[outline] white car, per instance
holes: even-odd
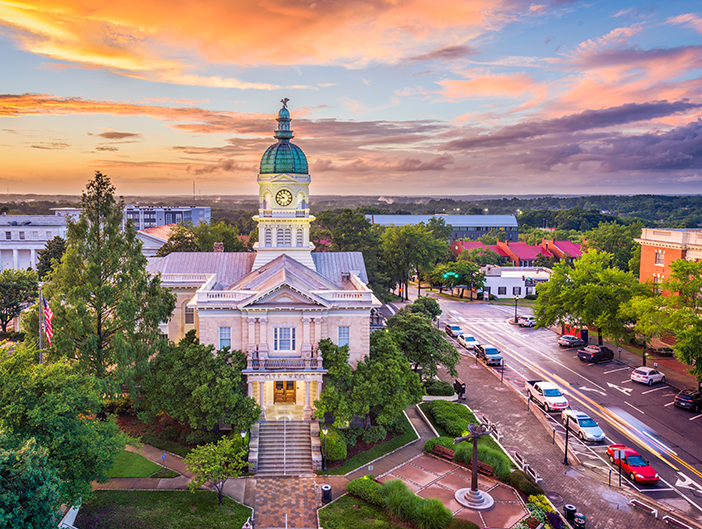
[[[562,421],[564,426],[566,426],[583,441],[599,442],[605,439],[604,433],[593,419],[583,412],[567,409],[562,412]]]
[[[653,368],[649,367],[643,367],[643,366],[635,369],[631,374],[631,380],[633,381],[651,385],[658,382],[665,382],[665,374]]]
[[[473,350],[476,345],[479,345],[479,342],[471,335],[462,334],[458,336],[457,340],[460,345],[467,349]]]
[[[518,325],[524,327],[534,327],[536,318],[534,317],[536,316],[520,316],[518,320]]]

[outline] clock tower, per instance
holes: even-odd
[[[309,190],[310,178],[306,156],[300,148],[290,142],[293,136],[290,126],[291,119],[287,106],[288,98],[282,100],[283,106],[277,114],[278,129],[274,132],[277,143],[270,146],[262,156],[258,178],[259,190],[259,214],[253,217],[258,224],[258,242],[253,246],[257,254],[253,269],[260,268],[280,255],[285,254],[315,271],[315,266],[311,254],[314,247],[309,238],[310,223],[315,219],[309,213]]]

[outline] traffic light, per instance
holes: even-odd
[[[453,272],[448,272],[443,274],[443,278],[447,279],[448,278],[453,278],[458,279],[460,276],[460,274]]]

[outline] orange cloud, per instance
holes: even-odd
[[[666,22],[671,24],[687,26],[692,28],[702,34],[702,19],[699,15],[693,14],[684,14],[669,18]]]
[[[438,83],[445,88],[441,92],[447,99],[458,99],[480,97],[499,97],[514,98],[522,96],[525,92],[537,90],[540,88],[530,75],[522,74],[513,74],[491,75],[486,75],[467,80],[446,80]]]

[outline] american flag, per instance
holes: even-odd
[[[42,296],[43,303],[44,307],[44,321],[45,319],[44,328],[47,339],[48,344],[51,345],[51,339],[53,335],[52,323],[53,313],[49,305],[44,297]]]

